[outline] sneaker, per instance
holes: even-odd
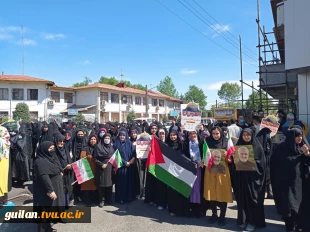
[[[163,210],[164,208],[162,206],[158,206],[158,210]]]
[[[71,207],[74,206],[74,200],[71,200],[69,203],[70,208]]]
[[[249,224],[246,226],[246,230],[248,231],[252,231],[256,228],[255,227],[254,225]]]
[[[225,218],[221,218],[220,216],[218,223],[219,226],[225,226],[226,225],[225,220]]]
[[[104,201],[100,202],[99,207],[102,208],[104,207],[104,202],[102,202]]]
[[[218,221],[218,216],[217,215],[213,215],[209,218],[208,222],[209,224],[213,224]]]

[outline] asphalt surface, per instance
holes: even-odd
[[[92,219],[91,223],[59,224],[54,225],[53,228],[57,229],[60,232],[72,232],[95,231],[109,231],[114,232],[121,231],[142,232],[146,231],[150,232],[154,231],[158,232],[165,231],[173,232],[190,231],[196,232],[231,231],[245,231],[236,226],[237,209],[235,202],[228,205],[226,217],[226,226],[220,228],[217,224],[209,225],[207,221],[212,212],[207,211],[207,216],[199,219],[193,218],[171,217],[165,209],[161,211],[152,205],[146,204],[141,200],[137,200],[129,204],[110,206],[104,206],[104,208],[100,208],[96,205],[92,205]],[[271,232],[278,232],[285,231],[284,224],[280,217],[277,214],[275,209],[273,200],[265,200],[265,210],[267,227],[261,229],[257,229],[254,231]],[[16,205],[32,205],[31,195],[31,183],[27,183],[26,188],[13,188],[9,195],[9,196]],[[35,224],[12,224],[4,223],[0,225],[0,232],[35,232],[37,228]]]

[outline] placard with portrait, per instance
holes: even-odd
[[[241,145],[239,146],[235,146],[234,160],[235,166],[237,171],[256,171],[257,169],[255,160],[254,155],[253,146],[251,145]]]

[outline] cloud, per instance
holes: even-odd
[[[89,60],[85,60],[80,64],[85,65],[86,65],[90,64],[90,61]]]
[[[218,32],[212,36],[215,37],[219,36],[219,34],[226,32],[231,31],[231,29],[232,29],[230,25],[226,24],[228,25],[215,24],[210,26],[212,27],[211,28],[215,31]]]
[[[36,46],[37,44],[35,40],[25,38],[23,41],[21,39],[18,43],[18,45],[22,45],[22,44],[26,46]]]
[[[0,40],[8,40],[13,38],[13,36],[8,34],[4,34],[0,33]]]
[[[21,29],[21,27],[11,26],[0,26],[0,40],[10,40],[14,38],[15,34],[20,33]],[[25,32],[25,27],[24,30]]]
[[[45,39],[50,40],[59,39],[63,39],[67,37],[63,34],[61,33],[56,34],[46,33],[41,33],[41,36]]]
[[[203,85],[201,88],[204,90],[211,90],[209,91],[215,90],[219,90],[221,88],[222,84],[226,82],[233,83],[239,83],[237,84],[241,85],[240,81],[234,81],[228,80],[226,81],[222,81],[216,82],[212,84],[207,85]],[[259,80],[257,79],[258,80],[244,80],[244,82],[250,85],[252,85],[252,81],[254,82],[254,88],[258,88],[257,87],[259,84]],[[244,90],[249,90],[252,88],[244,84],[244,86],[243,84]]]
[[[186,75],[193,74],[197,73],[197,70],[187,69],[182,69],[180,72],[181,74]]]
[[[21,27],[12,26],[8,26],[6,27],[0,26],[0,32],[14,32],[21,31]],[[25,28],[24,29],[25,31]]]

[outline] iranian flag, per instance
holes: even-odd
[[[92,170],[88,161],[86,157],[75,162],[71,165],[74,171],[78,184],[80,184],[93,178],[94,178],[94,176]]]
[[[230,163],[231,161],[231,157],[234,153],[235,152],[235,148],[231,138],[229,134],[228,138],[227,151],[227,159]]]
[[[197,177],[196,173],[197,171],[194,165],[190,160],[160,141],[154,136],[153,137],[151,143],[151,149],[147,161],[146,166],[149,172],[158,179],[166,184],[184,196],[188,198],[191,194],[192,188]]]
[[[203,157],[204,165],[208,167],[208,168],[212,168],[213,162],[213,158],[210,150],[206,142],[207,141],[204,141],[203,148]]]
[[[121,167],[123,166],[123,164],[121,156],[119,150],[117,149],[112,156],[109,161],[116,170]]]

